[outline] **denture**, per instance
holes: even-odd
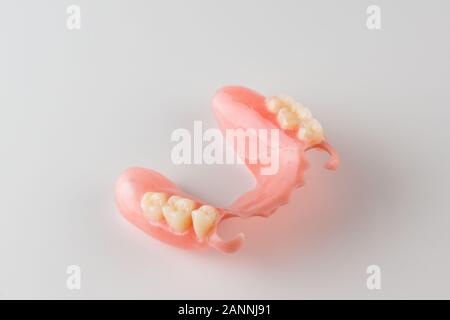
[[[339,158],[336,152],[327,142],[322,130],[308,129],[314,127],[317,120],[312,124],[310,122],[315,120],[309,110],[297,103],[291,98],[280,96],[266,98],[262,95],[250,89],[237,86],[231,86],[220,89],[215,95],[211,104],[222,133],[230,129],[252,128],[257,129],[280,129],[278,145],[273,147],[278,147],[279,170],[273,175],[262,175],[263,164],[252,161],[247,150],[235,149],[255,178],[256,184],[254,188],[241,196],[231,204],[229,210],[242,217],[261,216],[268,217],[281,206],[287,203],[293,190],[304,184],[303,176],[309,166],[304,153],[312,148],[329,152],[330,158],[324,167],[330,170],[336,170],[339,164]],[[283,110],[293,111],[288,118],[296,118],[296,120],[286,120],[278,115]],[[307,130],[308,134],[303,136],[302,130]]]
[[[291,98],[283,95],[267,97],[247,88],[236,86],[229,86],[219,90],[212,99],[212,107],[221,131],[241,129],[261,129],[270,130],[274,129],[279,131],[279,140],[276,144],[266,139],[259,141],[268,148],[277,148],[278,160],[278,170],[272,174],[264,174],[264,168],[267,164],[266,160],[254,161],[251,157],[248,149],[240,149],[235,146],[235,151],[252,173],[256,181],[255,187],[241,196],[226,208],[215,207],[186,193],[167,178],[152,170],[141,168],[130,168],[121,175],[116,184],[115,196],[118,209],[126,219],[151,236],[161,241],[174,246],[187,249],[204,249],[211,247],[223,252],[234,252],[240,248],[244,240],[244,235],[240,233],[233,240],[225,241],[218,235],[218,226],[226,219],[235,217],[246,218],[257,216],[267,217],[289,201],[292,191],[304,184],[303,176],[309,165],[305,156],[306,151],[313,149],[325,151],[331,156],[325,166],[328,170],[335,170],[339,164],[338,154],[326,141],[324,131],[318,120],[314,118],[310,110]]]
[[[119,178],[116,184],[115,196],[118,208],[126,219],[151,236],[161,241],[174,246],[186,249],[198,249],[212,247],[224,252],[232,252],[238,250],[244,239],[243,234],[238,234],[233,240],[225,241],[217,234],[217,227],[222,220],[234,216],[225,209],[213,207],[191,195],[187,194],[167,178],[155,171],[137,167],[126,170]]]

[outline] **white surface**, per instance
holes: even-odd
[[[450,61],[448,1],[70,1],[2,1],[0,8],[0,152],[0,298],[450,298],[449,138]],[[192,128],[193,120],[203,120],[210,128],[216,125],[208,102],[216,89],[226,84],[242,84],[266,94],[288,93],[310,107],[323,124],[330,141],[341,154],[342,166],[336,174],[320,168],[326,155],[309,155],[313,167],[307,174],[307,186],[295,193],[292,202],[268,219],[254,219],[229,225],[232,230],[245,232],[248,240],[242,250],[233,255],[186,252],[159,243],[125,221],[113,205],[114,180],[126,167],[138,165],[156,169],[189,191],[213,203],[226,205],[253,185],[247,170],[236,166],[173,166],[170,161],[170,132],[179,127]],[[82,290],[69,292],[66,287],[66,267],[72,263],[82,266]],[[382,30],[370,32],[366,27],[366,7],[372,3],[382,6]],[[82,9],[82,28],[78,31],[66,30],[66,6],[76,2]],[[366,268],[375,263],[382,269],[382,291],[366,290]]]

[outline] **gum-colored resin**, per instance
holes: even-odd
[[[311,149],[325,150],[331,157],[324,167],[334,171],[339,163],[339,158],[333,148],[327,143],[322,126],[313,116],[310,110],[297,103],[291,98],[283,96],[265,97],[254,91],[243,87],[231,86],[220,89],[213,98],[212,105],[214,113],[221,129],[224,133],[227,129],[274,129],[279,131],[279,141],[273,146],[271,140],[264,141],[268,148],[278,148],[278,170],[272,175],[262,175],[263,161],[256,161],[250,157],[248,149],[236,151],[252,173],[256,181],[255,188],[241,196],[227,208],[215,208],[184,192],[168,179],[155,171],[142,168],[130,168],[121,175],[117,181],[115,195],[118,208],[125,218],[151,236],[171,245],[187,249],[201,249],[212,247],[224,252],[234,252],[240,248],[244,239],[243,234],[238,234],[233,240],[225,241],[217,234],[218,225],[225,219],[235,217],[270,216],[282,205],[287,203],[292,191],[303,184],[303,175],[308,166],[304,153]]]

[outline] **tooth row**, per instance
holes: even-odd
[[[282,129],[291,130],[297,130],[297,137],[301,140],[313,144],[320,143],[324,138],[324,132],[322,127],[318,121],[313,116],[309,109],[294,101],[291,97],[285,96],[274,96],[266,98],[266,107],[268,111],[276,115],[277,121]]]
[[[141,200],[141,206],[144,217],[148,220],[155,222],[161,222],[165,220],[171,229],[178,233],[182,233],[186,231],[192,226],[198,239],[203,240],[209,233],[214,225],[218,215],[218,211],[213,207],[208,205],[204,205],[198,208],[196,203],[193,200],[174,195],[169,198],[167,194],[158,192],[146,192]]]

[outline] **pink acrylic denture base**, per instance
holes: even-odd
[[[239,234],[233,239],[229,241],[222,240],[217,232],[217,228],[222,220],[232,217],[270,216],[281,206],[288,202],[291,192],[296,188],[303,185],[303,176],[308,167],[308,163],[305,157],[305,151],[312,149],[318,149],[330,153],[330,158],[325,167],[333,171],[339,166],[339,159],[334,149],[325,141],[317,145],[308,145],[297,139],[294,132],[279,130],[279,170],[273,175],[261,175],[261,163],[254,164],[249,159],[248,151],[235,150],[252,173],[256,181],[255,187],[241,196],[227,208],[218,208],[219,216],[214,227],[206,241],[198,241],[192,229],[182,234],[175,234],[165,222],[157,223],[149,222],[144,218],[140,203],[143,195],[147,192],[164,192],[170,195],[179,195],[193,200],[202,205],[206,203],[184,192],[168,179],[155,171],[142,168],[130,168],[121,175],[117,181],[115,194],[117,206],[125,218],[151,236],[171,245],[187,249],[198,249],[213,247],[220,251],[227,252],[233,252],[239,249],[243,242],[244,238],[243,234]],[[212,107],[220,128],[224,132],[228,129],[279,129],[274,115],[268,112],[265,107],[265,97],[252,90],[242,87],[235,86],[221,88],[213,98]],[[271,141],[267,141],[269,148]]]

